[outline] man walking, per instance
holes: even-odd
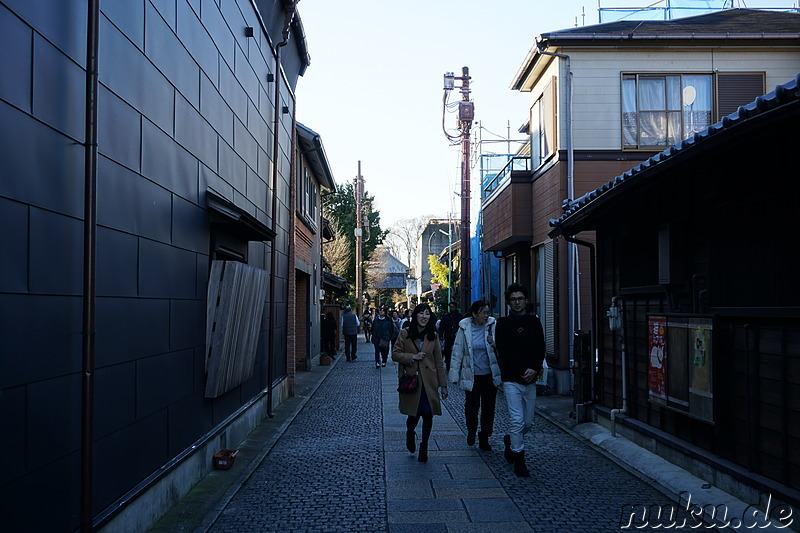
[[[438,331],[440,337],[445,342],[442,350],[447,372],[450,368],[452,350],[459,327],[460,320],[464,318],[462,314],[458,312],[457,302],[449,302],[449,312],[443,315],[439,322]]]
[[[536,399],[536,378],[543,365],[545,353],[545,340],[542,326],[538,316],[524,312],[529,295],[527,288],[515,282],[506,289],[505,296],[510,308],[509,315],[498,320],[496,330],[495,341],[498,353],[497,358],[510,419],[509,429],[510,434],[504,436],[505,451],[504,456],[507,461],[514,464],[514,473],[520,477],[531,477],[525,462],[524,435],[531,430],[533,425]]]
[[[360,323],[358,317],[352,312],[352,308],[349,305],[345,307],[345,312],[342,316],[341,321],[341,331],[344,336],[346,361],[351,361],[356,359],[356,349],[358,329]]]

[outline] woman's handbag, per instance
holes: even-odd
[[[415,374],[411,375],[403,374],[399,377],[399,383],[397,391],[402,394],[407,394],[414,393],[418,388],[419,384],[418,369]]]

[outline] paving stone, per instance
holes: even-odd
[[[477,522],[520,521],[524,520],[516,505],[510,498],[487,498],[465,498],[462,500],[472,521]]]
[[[502,391],[498,394],[492,453],[465,445],[464,392],[451,386],[451,397],[443,403],[443,415],[435,418],[427,463],[419,463],[405,448],[405,416],[398,412],[395,365],[378,370],[372,364],[372,345],[359,343],[359,359],[355,363],[337,362],[264,458],[223,508],[207,531],[229,533],[305,532],[479,533],[502,532],[618,532],[625,507],[631,504],[668,505],[667,499],[646,482],[604,456],[582,440],[539,417],[525,440],[527,460],[534,477],[518,478],[503,457],[502,438],[508,428],[508,415]],[[695,531],[687,527],[671,531]],[[422,429],[417,427],[417,444]]]

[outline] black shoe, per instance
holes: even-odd
[[[468,446],[473,446],[475,443],[476,436],[475,432],[471,431],[468,430],[468,433],[466,441]]]
[[[524,450],[519,452],[514,452],[514,472],[516,476],[521,477],[531,477],[531,476],[525,463],[525,454]]]
[[[510,463],[514,463],[514,455],[511,449],[510,439],[510,435],[506,435],[502,438],[505,446],[504,455],[505,460]]]
[[[489,437],[484,432],[479,432],[478,434],[479,448],[484,451],[492,451],[492,447],[489,443],[488,439]]]
[[[414,430],[407,430],[406,435],[406,446],[410,453],[414,453],[416,451],[415,432]]]
[[[427,450],[427,442],[423,441],[424,442],[421,442],[419,447],[418,462],[427,462],[428,457]]]
[[[352,356],[352,360],[356,360],[357,358],[357,356],[355,354]]]

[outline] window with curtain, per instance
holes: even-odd
[[[630,149],[666,148],[710,126],[712,122],[713,99],[712,74],[624,74],[622,80],[622,120],[623,148]]]

